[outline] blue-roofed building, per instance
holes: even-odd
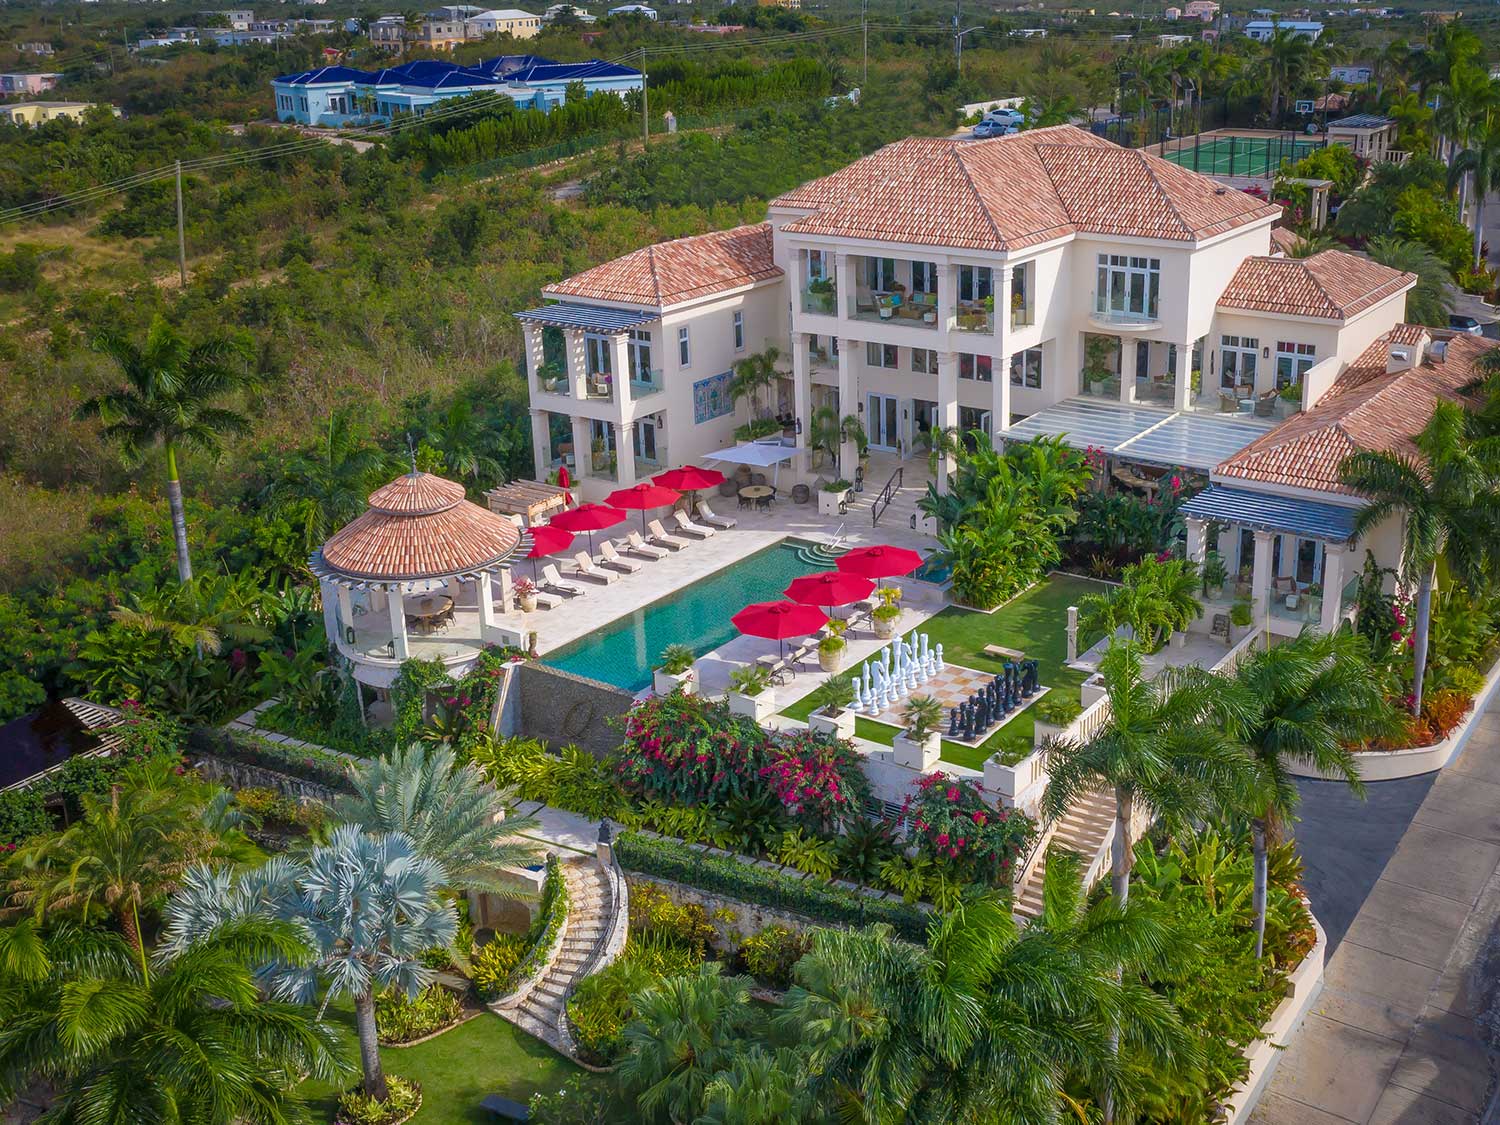
[[[401,115],[420,115],[444,100],[485,92],[504,94],[520,107],[548,110],[564,101],[569,84],[581,82],[589,96],[604,93],[620,96],[642,88],[642,73],[632,68],[598,60],[576,63],[562,63],[532,55],[498,56],[467,66],[442,60],[421,59],[371,72],[344,66],[326,66],[273,79],[276,115],[280,121],[325,126],[380,123]]]

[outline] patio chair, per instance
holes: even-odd
[[[711,538],[715,533],[714,529],[694,523],[685,513],[677,512],[674,516],[674,520],[679,530],[689,536],[701,539]]]
[[[541,608],[550,610],[557,607],[563,599],[560,596],[545,592],[539,587],[533,593],[537,605]]]
[[[596,565],[594,561],[586,552],[580,551],[573,556],[577,568],[576,573],[581,577],[605,584],[613,583],[620,576],[616,572],[604,569]]]
[[[640,532],[633,531],[628,533],[626,551],[637,556],[655,561],[667,557],[670,551],[664,548],[647,543]]]
[[[650,542],[656,546],[668,548],[673,551],[679,551],[689,546],[689,541],[672,535],[667,532],[659,519],[649,521]]]
[[[563,581],[555,564],[545,564],[542,569],[542,580],[538,585],[540,589],[555,593],[567,598],[582,596],[586,592],[579,587]]]
[[[1278,397],[1277,392],[1271,391],[1261,396],[1255,400],[1253,411],[1256,417],[1270,417],[1274,415],[1276,401]]]
[[[606,540],[601,543],[600,551],[601,555],[599,561],[602,566],[608,567],[624,573],[638,573],[641,569],[641,563],[621,556],[610,541]]]
[[[706,501],[699,501],[696,509],[698,518],[705,524],[718,529],[729,529],[736,526],[737,521],[732,518],[718,516],[713,512]]]

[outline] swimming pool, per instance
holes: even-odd
[[[729,618],[749,603],[781,599],[783,590],[794,577],[828,568],[828,561],[820,562],[804,542],[782,541],[693,583],[683,589],[616,620],[588,636],[541,657],[541,663],[635,692],[652,684],[652,668],[667,644],[687,644],[699,657],[739,635]]]

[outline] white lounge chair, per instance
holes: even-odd
[[[611,568],[626,574],[640,572],[642,563],[622,557],[615,549],[611,542],[605,540],[600,546],[601,555],[599,561],[602,566]]]
[[[618,579],[619,574],[611,570],[606,570],[595,564],[594,560],[585,552],[581,551],[573,555],[577,574],[582,577],[606,584],[612,583]]]
[[[729,529],[735,527],[738,522],[733,518],[720,516],[714,513],[706,501],[699,501],[696,509],[698,517],[703,523],[717,529]]]
[[[560,596],[545,592],[538,586],[533,595],[538,607],[549,610],[555,608],[562,600]]]
[[[688,535],[700,539],[707,539],[715,534],[714,529],[694,523],[685,512],[674,512],[674,519],[679,530]]]
[[[542,567],[542,580],[538,585],[539,589],[555,593],[567,598],[582,596],[586,592],[578,586],[565,582],[559,573],[555,564],[547,564]]]
[[[633,531],[628,534],[626,552],[654,561],[665,558],[671,553],[668,549],[647,543],[640,532]]]
[[[689,546],[689,541],[669,534],[665,529],[658,518],[647,523],[651,538],[651,543],[675,551],[681,550]]]

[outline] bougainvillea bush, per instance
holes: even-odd
[[[648,699],[631,711],[624,721],[625,740],[617,767],[618,782],[631,794],[668,803],[717,807],[752,799],[769,790],[796,821],[820,833],[832,833],[846,816],[857,813],[868,792],[868,784],[851,745],[806,731],[777,734],[766,732],[750,719],[732,714],[723,702],[678,692]]]
[[[918,852],[963,882],[1008,886],[1016,861],[1033,839],[1037,827],[1031,819],[1016,809],[994,808],[984,803],[982,784],[937,772],[921,777],[903,804],[903,814]]]

